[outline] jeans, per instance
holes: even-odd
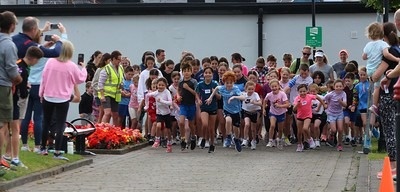
[[[27,144],[28,136],[28,127],[32,117],[32,112],[34,112],[33,118],[34,124],[34,131],[35,145],[40,145],[42,133],[42,120],[43,114],[42,105],[40,101],[39,92],[40,85],[32,85],[30,91],[29,96],[25,117],[22,121],[21,125],[21,129],[20,131],[22,142],[23,144]]]
[[[49,130],[51,133],[55,133],[55,149],[56,151],[60,151],[62,149],[62,145],[64,136],[63,133],[65,129],[66,125],[66,121],[69,107],[69,101],[62,103],[54,103],[43,100],[43,129],[42,138],[41,149],[45,149],[47,145],[47,141],[49,136]]]

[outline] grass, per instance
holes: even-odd
[[[380,153],[382,152],[378,152],[378,140],[376,138],[372,138],[371,143],[372,147],[371,145],[371,151],[368,155],[368,159],[371,160],[383,160],[387,155],[387,153],[386,152]]]
[[[67,154],[63,155],[68,158],[69,160],[70,161],[59,160],[53,159],[53,155],[50,153],[49,155],[45,156],[37,154],[33,152],[25,151],[21,151],[20,154],[20,159],[24,164],[27,168],[21,167],[12,168],[11,170],[7,170],[5,175],[4,176],[0,178],[0,181],[7,181],[11,180],[37,172],[45,170],[56,167],[57,166],[69,163],[83,159],[84,158],[80,155],[71,155]],[[29,141],[28,143],[31,147],[34,146],[33,141]]]

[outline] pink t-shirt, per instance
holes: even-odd
[[[287,101],[288,101],[287,95],[282,91],[280,91],[276,94],[275,94],[272,92],[268,93],[265,98],[265,101],[269,101],[270,105],[270,113],[274,115],[279,115],[283,114],[287,112],[287,108],[276,108],[274,103],[283,104]]]
[[[242,63],[241,62],[242,72],[245,77],[247,77],[248,73],[248,69],[246,65]]]
[[[130,108],[138,108],[139,106],[137,95],[137,92],[138,88],[133,84],[131,84],[129,88],[131,93],[131,95],[129,105]]]
[[[316,99],[316,97],[315,95],[308,94],[303,98],[298,95],[294,100],[294,105],[297,105],[297,118],[300,119],[312,118],[312,101]]]

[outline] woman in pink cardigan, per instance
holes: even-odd
[[[73,97],[74,86],[81,83],[85,82],[87,76],[87,72],[83,63],[79,63],[80,67],[78,65],[71,61],[73,54],[74,48],[71,42],[67,41],[63,41],[61,52],[58,58],[49,58],[43,71],[42,79],[39,94],[42,100],[43,110],[43,127],[41,149],[41,154],[46,155],[48,154],[46,147],[47,141],[49,134],[49,129],[56,133],[54,159],[69,160],[65,157],[63,157],[61,153],[63,134],[64,129],[69,107],[69,104]],[[54,124],[51,123],[54,119]]]

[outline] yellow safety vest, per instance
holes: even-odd
[[[108,64],[104,67],[104,71],[105,69],[108,76],[108,77],[104,85],[104,95],[115,99],[117,103],[121,101],[121,93],[120,89],[121,87],[121,83],[123,83],[123,75],[124,77],[123,71],[124,71],[121,65],[119,65],[118,74],[117,74],[112,65],[113,64]]]

